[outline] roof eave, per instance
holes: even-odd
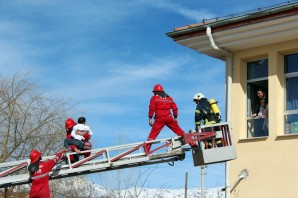
[[[174,40],[178,40],[193,36],[194,32],[197,36],[205,34],[205,31],[208,26],[212,27],[214,32],[237,27],[260,22],[267,20],[271,20],[276,18],[289,16],[291,15],[298,14],[298,2],[293,2],[295,3],[290,3],[279,7],[275,7],[257,12],[252,13],[248,14],[243,14],[239,16],[233,16],[232,14],[230,18],[220,19],[213,19],[216,21],[203,21],[202,25],[194,26],[189,25],[189,27],[184,29],[179,30],[175,30],[171,32],[167,32],[166,35],[170,37]]]

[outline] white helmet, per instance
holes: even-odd
[[[202,100],[200,99],[205,98],[204,94],[200,93],[198,93],[194,95],[193,100],[193,101],[198,100]]]

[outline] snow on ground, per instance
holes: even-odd
[[[132,198],[184,198],[185,196],[185,189],[157,189],[141,188],[143,189],[137,188],[132,188],[130,189],[121,191],[119,197],[119,193],[115,192],[110,192],[106,191],[105,193],[100,195],[100,198],[111,197]],[[225,192],[221,190],[223,188],[211,188],[209,189],[205,189],[204,193],[204,197],[207,198],[224,198]],[[195,188],[191,189],[188,189],[187,193],[187,197],[190,198],[201,198],[201,189]],[[99,192],[103,193],[103,188],[99,186]]]

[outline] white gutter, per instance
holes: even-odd
[[[218,47],[215,43],[212,36],[211,30],[212,29],[208,26],[206,30],[206,34],[209,39],[211,47],[215,50],[218,51],[228,57],[228,61],[227,76],[228,76],[227,81],[227,86],[226,95],[227,93],[226,100],[227,100],[226,105],[226,118],[227,122],[231,123],[231,95],[232,75],[232,53],[224,49]],[[230,198],[230,184],[229,180],[230,180],[229,176],[230,170],[230,165],[228,161],[225,164],[225,198]]]

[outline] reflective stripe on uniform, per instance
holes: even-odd
[[[216,122],[214,121],[210,121],[209,123],[208,119],[205,119],[205,125],[216,124]]]
[[[44,177],[48,175],[48,173],[46,173],[44,174],[32,177],[30,178],[33,179],[39,179]]]

